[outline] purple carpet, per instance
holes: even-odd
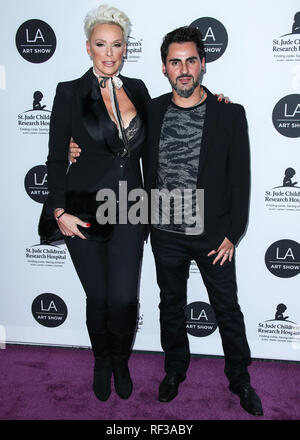
[[[159,403],[157,397],[159,384],[164,375],[163,366],[163,356],[159,354],[146,354],[136,353],[131,356],[130,364],[134,385],[133,393],[127,401],[121,400],[113,390],[108,402],[101,402],[95,398],[91,388],[93,358],[91,350],[13,345],[8,345],[6,349],[0,351],[0,384],[1,388],[0,407],[0,420],[176,420],[300,420],[300,363],[294,363],[254,361],[249,368],[252,379],[252,384],[262,399],[265,416],[257,418],[247,414],[240,406],[238,397],[229,392],[226,378],[223,372],[224,360],[219,358],[192,358],[186,381],[180,385],[180,393],[171,403]]]

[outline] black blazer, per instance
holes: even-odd
[[[236,244],[246,228],[248,214],[250,179],[250,159],[247,123],[244,108],[238,104],[231,104],[219,103],[215,97],[207,90],[206,113],[199,159],[199,166],[197,188],[204,189],[204,228],[213,249],[217,249],[226,236],[232,243]],[[155,187],[159,148],[160,134],[164,116],[171,100],[172,94],[168,93],[152,100],[149,106],[148,123],[149,129],[144,162],[145,172],[145,187],[149,194],[151,189]]]
[[[48,188],[50,192],[48,198],[49,206],[65,208],[65,191],[89,191],[109,169],[112,165],[117,153],[123,149],[122,141],[116,135],[116,126],[110,119],[99,89],[98,81],[91,68],[81,78],[71,81],[58,84],[52,110],[50,123],[49,152],[47,160],[48,180]],[[150,97],[146,87],[141,80],[129,78],[119,75],[123,82],[124,89],[144,123],[146,123],[146,107]],[[82,150],[80,159],[68,169],[68,149],[71,135]],[[140,173],[139,159],[143,145],[132,152],[130,159],[133,163],[133,168],[136,173]]]

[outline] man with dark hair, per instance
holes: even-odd
[[[205,52],[201,34],[195,27],[185,27],[178,28],[173,31],[169,32],[164,38],[160,49],[161,53],[161,58],[164,65],[166,64],[166,61],[170,44],[173,43],[191,42],[195,44],[201,61],[205,56]]]
[[[165,367],[166,375],[159,387],[159,402],[169,402],[177,395],[179,384],[185,380],[190,358],[184,308],[187,302],[187,282],[191,260],[195,261],[203,278],[218,324],[225,356],[225,373],[229,381],[229,389],[239,396],[241,405],[245,410],[254,415],[263,415],[261,401],[250,384],[250,377],[247,368],[250,364],[250,352],[246,337],[243,315],[238,305],[234,257],[235,245],[243,234],[246,227],[248,216],[250,169],[249,145],[245,112],[242,105],[219,103],[209,90],[201,85],[201,78],[205,69],[205,59],[201,33],[195,28],[183,27],[166,34],[161,47],[162,69],[172,87],[172,92],[153,99],[149,108],[149,121],[148,146],[145,157],[145,186],[149,195],[152,190],[169,191],[176,189],[204,190],[204,224],[192,227],[184,222],[178,224],[174,221],[176,214],[176,205],[171,211],[169,224],[164,223],[164,207],[158,207],[160,221],[151,227],[151,243],[156,265],[157,281],[160,288],[160,307],[161,341],[165,356]],[[197,198],[193,197],[193,212],[197,212]]]

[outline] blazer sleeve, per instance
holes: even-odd
[[[241,105],[237,105],[238,114],[235,120],[236,124],[235,132],[233,138],[230,148],[229,157],[229,175],[231,191],[230,225],[226,237],[234,244],[236,244],[246,229],[248,219],[250,187],[250,152],[248,132],[248,126],[244,109]]]
[[[48,188],[50,191],[48,198],[50,206],[54,208],[65,208],[66,175],[68,167],[68,153],[69,143],[72,131],[71,132],[72,123],[71,119],[72,105],[72,94],[70,88],[65,85],[67,84],[59,83],[57,87],[52,110],[50,122],[49,145],[49,151],[46,164],[47,165],[48,179]]]

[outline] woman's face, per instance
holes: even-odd
[[[126,44],[124,40],[124,36],[120,26],[113,24],[97,24],[94,28],[89,39],[86,44],[88,54],[92,57],[95,70],[96,73],[103,76],[113,76],[119,69],[126,51]]]

